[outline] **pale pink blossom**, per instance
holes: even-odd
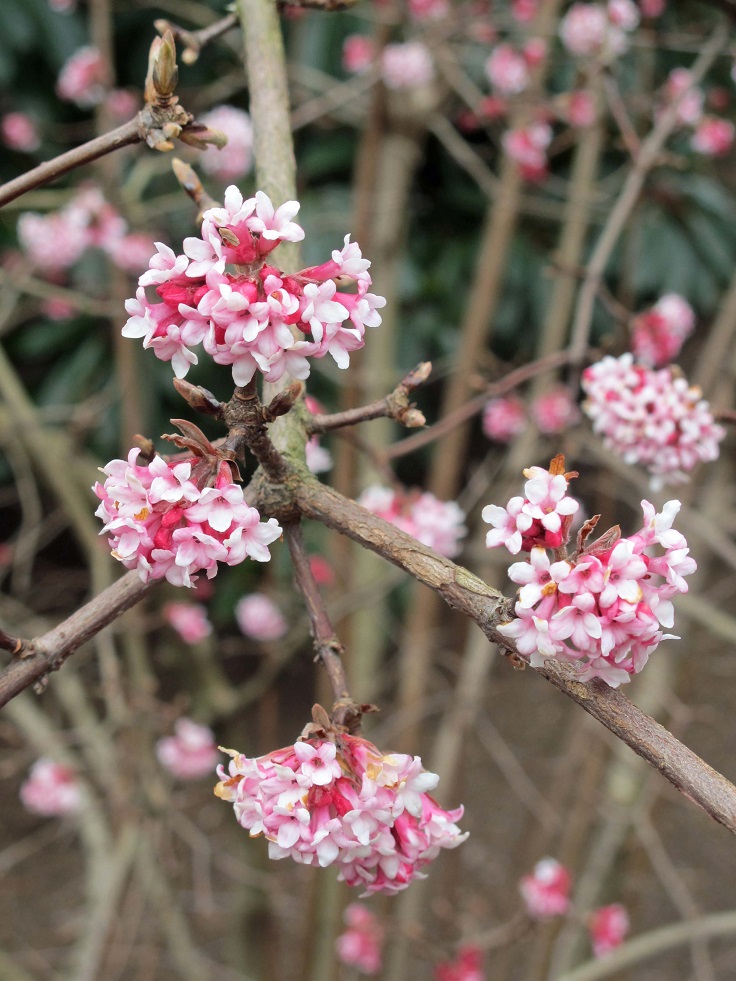
[[[219,768],[221,780],[214,793],[234,806],[236,819],[252,836],[266,835],[271,859],[291,858],[300,863],[324,867],[335,864],[340,868],[339,880],[364,889],[364,895],[376,892],[395,893],[405,888],[443,848],[454,848],[466,839],[455,823],[462,815],[462,808],[445,812],[421,787],[435,785],[438,777],[423,770],[419,758],[396,754],[384,754],[363,738],[316,724],[307,726],[298,743],[254,760],[232,751],[229,769]]]
[[[628,915],[625,908],[620,904],[614,904],[597,909],[591,914],[588,921],[588,928],[595,957],[603,957],[620,946],[627,935],[630,927]]]
[[[632,351],[638,361],[651,367],[658,367],[668,364],[677,356],[684,342],[694,329],[695,323],[695,316],[692,308],[686,300],[677,294],[671,293],[663,295],[651,309],[635,317],[630,325]]]
[[[268,596],[262,593],[252,593],[241,598],[236,605],[235,610],[236,619],[242,633],[246,636],[259,641],[274,641],[282,638],[288,632],[288,622],[279,608]]]
[[[421,41],[409,41],[404,43],[390,43],[385,46],[382,57],[382,74],[384,83],[389,89],[398,90],[417,88],[427,85],[434,79],[435,75],[433,60],[428,48]]]
[[[2,116],[0,123],[0,134],[4,143],[8,148],[22,152],[32,152],[40,148],[41,142],[36,123],[31,116],[22,112],[11,112]]]
[[[530,74],[525,56],[508,43],[501,43],[495,47],[485,63],[484,68],[491,85],[494,89],[503,95],[515,95],[524,91],[530,83]]]
[[[521,23],[528,23],[533,20],[537,12],[539,5],[539,0],[512,0],[511,5],[511,12],[514,19]]]
[[[595,100],[592,94],[586,90],[571,92],[567,98],[565,110],[565,115],[571,126],[578,128],[586,128],[594,124],[597,116]]]
[[[547,151],[552,138],[552,129],[547,123],[537,122],[520,128],[507,130],[502,137],[502,144],[507,155],[517,163],[525,179],[531,181],[540,181],[546,177],[548,168]]]
[[[457,956],[454,961],[441,962],[436,966],[434,974],[436,981],[485,981],[486,976],[483,969],[483,954],[481,948],[466,943],[458,949]]]
[[[483,431],[488,438],[496,442],[503,443],[510,442],[525,430],[527,423],[525,403],[518,396],[512,395],[491,400],[486,406],[483,413],[482,422]]]
[[[364,74],[371,70],[375,55],[375,47],[372,39],[364,35],[358,34],[352,34],[345,38],[342,50],[342,65],[345,72],[352,74]]]
[[[708,404],[697,387],[692,386],[671,366],[654,370],[634,362],[632,354],[625,354],[617,359],[609,356],[584,370],[582,384],[587,397],[582,407],[593,423],[593,430],[602,435],[605,448],[616,452],[629,464],[642,463],[652,476],[653,486],[686,481],[688,473],[700,462],[715,460],[719,452],[718,444],[725,437],[725,430],[715,423]]]
[[[189,644],[197,644],[203,640],[212,633],[212,625],[208,619],[206,609],[202,604],[178,602],[166,603],[163,609],[163,614],[166,620],[185,642]]]
[[[127,89],[113,89],[107,95],[105,99],[105,107],[114,119],[122,122],[130,119],[137,113],[140,108],[140,97],[134,92]]]
[[[307,466],[311,472],[317,474],[329,471],[333,465],[332,455],[329,450],[320,444],[319,437],[315,435],[308,440],[305,446],[305,453]]]
[[[107,253],[116,265],[126,272],[137,272],[147,262],[151,252],[152,242],[150,236],[146,234],[133,232],[110,240],[105,249]]]
[[[418,539],[423,544],[448,557],[456,556],[461,548],[461,540],[467,532],[464,514],[456,502],[442,502],[429,492],[414,491],[400,491],[373,485],[363,492],[357,500],[360,505]]]
[[[611,17],[612,9],[610,3],[608,9],[599,4],[578,2],[569,8],[560,23],[559,32],[563,45],[571,54],[581,57],[597,55],[607,59],[622,54],[627,48],[626,28],[615,22],[617,7],[613,9],[613,18]]]
[[[377,974],[382,966],[382,947],[384,936],[384,930],[375,914],[362,904],[352,903],[346,907],[343,916],[346,928],[336,941],[337,956],[342,963],[354,967],[363,974]]]
[[[608,0],[607,5],[607,12],[610,23],[618,27],[627,32],[635,30],[639,23],[640,19],[640,13],[636,4],[631,0]]]
[[[720,118],[705,116],[699,122],[691,140],[691,146],[697,153],[713,157],[722,157],[729,153],[733,145],[736,130],[732,121]]]
[[[522,877],[519,887],[529,915],[534,919],[541,920],[563,915],[570,909],[570,899],[571,877],[569,872],[563,865],[553,858],[544,858],[536,864],[532,873]]]
[[[672,70],[669,75],[664,87],[664,105],[666,106],[679,100],[676,115],[677,120],[680,125],[696,126],[702,117],[704,97],[702,89],[693,85],[691,72],[682,66]]]
[[[156,744],[156,755],[161,765],[175,777],[181,780],[195,780],[211,774],[215,771],[220,756],[212,730],[206,726],[198,724],[185,716],[175,722],[175,735],[159,739]]]
[[[32,813],[43,817],[64,816],[78,812],[82,805],[82,793],[77,777],[70,768],[44,757],[39,759],[33,764],[29,776],[20,788],[20,798],[26,809]]]
[[[567,387],[563,385],[557,385],[537,397],[530,406],[530,413],[540,431],[545,434],[554,434],[563,432],[577,423],[581,418],[581,414]]]
[[[253,128],[249,114],[243,110],[229,105],[221,105],[204,114],[199,121],[208,127],[223,132],[227,137],[227,143],[221,150],[212,144],[197,156],[197,160],[207,174],[224,181],[238,180],[248,174],[253,165]]]
[[[435,20],[439,20],[448,15],[451,9],[448,0],[408,0],[409,12],[410,16],[414,21],[419,22]]]
[[[100,53],[95,47],[85,46],[76,51],[63,66],[56,85],[56,93],[62,100],[72,102],[82,108],[90,108],[102,102],[106,95],[107,69]]]
[[[524,470],[524,475],[527,479],[524,490],[526,496],[512,498],[505,509],[495,505],[487,505],[482,512],[482,519],[494,527],[486,535],[486,547],[491,548],[504,544],[513,555],[522,550],[529,552],[536,546],[558,549],[568,540],[572,517],[579,508],[579,503],[566,495],[569,475],[535,466]]]
[[[59,321],[68,319],[74,315],[75,309],[74,305],[59,297],[51,297],[42,302],[42,311],[46,317],[55,321]]]
[[[545,39],[540,37],[531,37],[525,42],[522,50],[523,56],[528,67],[532,69],[540,65],[543,61],[547,52],[547,43]]]

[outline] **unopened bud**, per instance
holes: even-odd
[[[222,409],[221,404],[212,393],[200,386],[196,386],[183,379],[175,379],[173,381],[174,386],[177,391],[193,409],[204,414],[212,416],[217,416],[221,415]]]
[[[304,387],[301,382],[295,382],[282,392],[278,393],[264,410],[264,416],[267,422],[287,413],[293,406],[302,393]]]
[[[402,413],[399,420],[404,427],[409,428],[421,428],[426,426],[426,418],[422,412],[414,407],[411,407]]]
[[[152,78],[153,86],[158,96],[165,99],[171,97],[175,90],[178,78],[178,68],[176,62],[176,50],[173,36],[171,31],[167,29],[158,41],[157,49],[152,61]]]
[[[219,130],[210,128],[203,124],[195,122],[184,129],[180,135],[181,141],[197,149],[204,150],[210,145],[214,146],[220,149],[224,148],[227,144],[228,140],[226,134]]]

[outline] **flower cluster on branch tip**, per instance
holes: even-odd
[[[573,517],[580,504],[567,494],[569,480],[578,474],[564,472],[564,456],[554,458],[548,471],[536,466],[526,470],[525,497],[513,497],[504,508],[492,504],[483,509],[483,519],[494,526],[487,534],[486,547],[506,546],[511,553],[529,552],[529,561],[511,564],[508,573],[512,581],[521,584],[515,608],[516,618],[498,628],[536,668],[549,657],[574,665],[582,681],[601,678],[614,688],[630,680],[630,676],[642,670],[652,652],[663,639],[678,639],[660,629],[674,626],[673,596],[689,589],[684,579],[697,569],[684,536],[671,527],[681,505],[679,501],[668,501],[659,514],[648,501],[641,501],[645,525],[633,535],[623,539],[617,525],[589,544],[587,539],[599,520],[597,515],[585,523],[578,536],[577,549],[571,557],[565,553]]]
[[[143,581],[165,578],[174,585],[193,586],[198,572],[206,572],[208,579],[216,575],[218,562],[236,566],[248,557],[261,562],[270,560],[268,546],[281,536],[282,531],[275,517],[261,522],[259,512],[246,504],[235,464],[215,449],[193,425],[179,420],[180,429],[189,433],[188,437],[169,437],[180,446],[190,449],[194,456],[181,462],[168,462],[159,456],[142,465],[137,462],[141,449],[132,448],[127,460],[114,460],[101,470],[107,475],[104,483],[97,483],[93,489],[101,502],[95,514],[105,522],[101,533],[108,533],[113,556],[129,569],[137,571]]]
[[[462,817],[463,807],[446,812],[429,795],[440,777],[423,769],[420,758],[401,754],[385,754],[364,738],[349,734],[343,727],[331,725],[324,709],[315,705],[314,722],[306,726],[298,742],[254,760],[227,749],[232,758],[227,771],[220,766],[221,781],[214,790],[218,797],[233,804],[237,820],[253,837],[263,835],[268,839],[270,859],[291,858],[299,863],[324,867],[336,864],[340,867],[339,879],[370,893],[395,893],[407,887],[414,879],[425,877],[421,870],[444,848],[454,848],[467,838],[454,823]]]
[[[267,260],[282,241],[297,242],[304,238],[304,230],[293,221],[300,204],[290,200],[277,209],[261,190],[246,200],[234,185],[225,192],[224,205],[204,212],[200,236],[185,239],[180,256],[161,242],[140,280],[136,297],[125,302],[129,318],[122,331],[125,337],[143,338],[144,347],[151,348],[159,359],[171,362],[177,378],[183,378],[198,359],[192,348],[199,345],[216,363],[231,366],[235,385],[244,386],[260,371],[269,382],[276,382],[284,373],[302,380],[311,372],[308,358],[321,358],[330,354],[342,369],[348,366],[350,352],[363,347],[365,328],[380,326],[379,309],[385,305],[385,299],[370,292],[369,261],[363,258],[359,247],[346,236],[343,249],[334,251],[329,261],[288,276]],[[357,285],[357,292],[338,291],[338,281]],[[153,287],[159,302],[150,302],[145,289]]]

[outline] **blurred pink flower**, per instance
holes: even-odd
[[[335,584],[335,576],[333,568],[327,560],[321,555],[316,554],[310,556],[309,560],[311,571],[316,583],[320,585],[329,587]]]
[[[547,150],[552,138],[552,128],[545,122],[536,122],[520,128],[507,130],[502,137],[502,146],[509,157],[517,162],[524,178],[535,183],[542,180],[547,176]]]
[[[138,111],[140,107],[140,100],[137,94],[130,90],[126,89],[113,89],[107,95],[105,101],[105,105],[107,109],[114,118],[122,122],[132,118]]]
[[[483,431],[488,438],[498,443],[508,443],[521,433],[527,425],[526,410],[524,402],[516,395],[493,399],[487,404],[483,413],[482,422]]]
[[[76,51],[63,66],[57,81],[56,92],[60,99],[74,103],[81,108],[90,108],[100,103],[105,98],[107,73],[105,64],[98,49],[86,45]]]
[[[39,148],[41,141],[35,121],[28,114],[21,112],[11,112],[4,115],[0,121],[0,132],[3,141],[8,148],[22,152],[31,152]]]
[[[568,389],[562,385],[558,385],[537,397],[530,406],[530,412],[541,433],[549,434],[560,433],[578,422],[581,418],[581,414]]]
[[[520,891],[528,912],[532,918],[540,920],[562,915],[568,911],[570,904],[569,895],[571,883],[570,872],[554,858],[544,858],[536,864],[532,873],[523,877],[520,882]]]
[[[369,71],[373,63],[375,50],[373,41],[367,36],[360,34],[352,34],[345,38],[342,51],[342,67],[347,73],[356,74],[363,74]]]
[[[404,43],[390,43],[384,48],[382,61],[383,75],[383,81],[388,88],[396,90],[421,87],[432,81],[435,75],[434,65],[428,48],[421,41],[411,41]]]
[[[484,981],[485,977],[483,969],[483,955],[480,948],[472,945],[466,945],[459,948],[457,958],[452,962],[441,962],[435,969],[435,981]]]
[[[175,722],[175,735],[159,739],[156,744],[156,755],[161,765],[175,777],[182,780],[194,780],[213,773],[220,757],[213,733],[208,727],[198,724],[185,716]]]
[[[381,948],[384,936],[384,931],[375,914],[362,904],[353,902],[345,910],[343,918],[347,928],[337,939],[336,944],[338,958],[344,964],[355,967],[363,974],[377,974],[382,965],[382,955]]]
[[[504,95],[515,95],[524,91],[530,83],[529,70],[525,56],[508,43],[501,43],[495,47],[485,62],[484,69],[492,87],[498,92]]]
[[[733,123],[727,119],[706,116],[701,119],[691,139],[691,146],[696,152],[706,156],[719,157],[727,155],[732,148],[736,131]]]
[[[45,817],[69,815],[76,812],[81,808],[82,800],[79,783],[75,774],[71,769],[48,758],[41,758],[33,764],[29,776],[20,789],[20,798],[26,809],[32,813]]]
[[[602,907],[592,913],[589,918],[588,927],[595,957],[602,957],[614,950],[622,944],[630,928],[629,918],[626,910],[622,904],[613,904],[608,906]]]
[[[197,644],[212,633],[212,626],[207,617],[206,608],[200,604],[183,602],[170,602],[163,607],[163,614],[166,620],[185,642],[189,644]]]
[[[695,323],[695,316],[692,308],[686,300],[678,294],[670,293],[662,296],[652,308],[636,316],[631,323],[631,348],[637,360],[650,367],[659,367],[670,363],[679,353],[684,342],[694,329]]]
[[[236,181],[242,178],[251,170],[253,162],[253,128],[249,114],[243,110],[229,105],[221,105],[204,114],[199,121],[211,128],[223,132],[227,137],[228,143],[221,149],[211,145],[198,155],[197,159],[206,173],[222,181]]]
[[[239,627],[244,635],[258,641],[274,641],[284,637],[288,630],[288,622],[278,607],[269,597],[264,594],[256,592],[241,598],[235,608],[235,616]]]

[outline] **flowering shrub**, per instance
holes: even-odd
[[[188,718],[182,717],[175,722],[175,735],[158,740],[156,744],[156,755],[160,763],[175,777],[182,780],[194,780],[213,773],[220,757],[212,731],[206,726],[200,725]]]
[[[484,507],[483,519],[496,527],[487,533],[487,547],[505,544],[513,555],[522,549],[530,552],[529,562],[513,563],[508,570],[512,581],[521,584],[515,608],[516,619],[499,627],[499,632],[512,639],[521,654],[530,658],[531,666],[540,666],[550,657],[573,665],[582,681],[600,677],[613,687],[629,681],[631,675],[642,670],[652,652],[662,640],[675,638],[659,629],[672,627],[675,618],[671,598],[689,588],[683,578],[697,569],[683,535],[671,528],[681,503],[670,500],[659,514],[648,501],[642,501],[645,525],[631,537],[623,539],[617,526],[588,545],[587,538],[599,519],[589,520],[581,531],[576,552],[569,558],[564,549],[577,503],[565,495],[571,474],[564,474],[564,459],[557,457],[547,472],[536,466],[524,471],[527,480],[524,498],[511,498],[506,509],[495,506]],[[550,561],[547,550],[552,549],[554,561]]]
[[[95,514],[104,521],[103,533],[108,533],[113,556],[127,568],[137,571],[142,580],[165,578],[172,584],[191,586],[196,582],[196,574],[203,571],[211,578],[216,574],[218,561],[234,566],[248,557],[263,563],[271,558],[267,546],[281,536],[281,528],[274,517],[262,523],[258,511],[245,503],[242,488],[233,482],[233,472],[230,463],[195,458],[179,463],[167,463],[159,456],[143,467],[137,463],[141,451],[136,448],[130,451],[127,461],[115,460],[102,469],[107,479],[93,487],[101,502]]]
[[[445,812],[427,793],[436,786],[440,777],[423,769],[419,757],[383,753],[366,739],[312,723],[295,744],[252,760],[232,750],[229,769],[219,768],[221,779],[215,790],[217,796],[233,804],[237,820],[253,837],[263,834],[269,842],[270,859],[291,858],[300,863],[325,867],[336,864],[340,867],[339,880],[364,888],[364,895],[377,892],[396,893],[424,874],[421,870],[444,848],[454,848],[467,838],[454,823],[462,817],[463,807]]]
[[[331,260],[288,277],[265,260],[282,241],[300,242],[305,232],[293,220],[300,204],[290,201],[275,210],[269,198],[261,191],[246,201],[234,185],[225,192],[224,207],[205,211],[200,236],[184,240],[184,254],[178,255],[160,242],[146,272],[140,278],[136,297],[125,302],[130,316],[122,331],[125,337],[140,338],[162,361],[171,361],[176,377],[183,378],[198,358],[190,348],[201,344],[217,364],[231,365],[234,383],[245,386],[258,370],[273,383],[285,373],[302,380],[310,374],[309,357],[322,358],[329,353],[342,369],[349,365],[349,353],[363,347],[365,327],[381,325],[379,310],[386,300],[369,292],[369,261],[364,259],[357,244],[346,238],[343,249],[334,251]],[[337,292],[336,276],[357,282],[358,293]],[[145,292],[153,286],[161,302],[150,303]],[[296,340],[292,325],[305,336]],[[226,272],[228,264],[237,268],[235,273]]]
[[[352,903],[345,908],[343,918],[347,928],[337,939],[336,944],[337,955],[344,964],[355,967],[363,974],[377,974],[382,965],[382,946],[384,931],[375,914],[362,904]]]
[[[700,389],[690,385],[673,366],[656,370],[635,363],[632,354],[625,354],[618,358],[608,356],[583,371],[582,384],[588,398],[582,407],[593,422],[593,429],[602,435],[605,447],[621,455],[626,463],[641,463],[650,471],[653,487],[686,481],[687,473],[700,462],[715,460],[718,456],[718,444],[725,435],[725,430],[715,423],[707,401],[702,399]]]

